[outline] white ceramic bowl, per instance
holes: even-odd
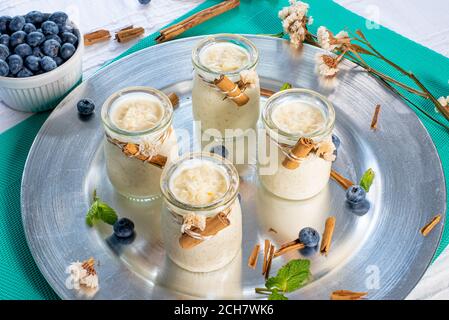
[[[78,28],[72,23],[70,24],[77,30],[78,44],[77,49],[73,56],[59,67],[49,72],[26,78],[20,78],[0,77],[0,99],[8,106],[13,109],[25,112],[38,112],[48,110],[54,108],[61,99],[73,88],[77,85],[82,76],[82,59],[84,48],[84,39]]]

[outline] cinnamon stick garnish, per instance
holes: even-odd
[[[263,275],[266,273],[268,257],[269,251],[271,247],[271,242],[267,239],[265,239],[264,244],[264,253],[263,258],[262,275]]]
[[[331,178],[341,185],[345,190],[346,190],[352,186],[354,185],[354,183],[348,179],[345,178],[338,173],[334,170],[331,170],[331,175],[330,173]]]
[[[248,103],[249,99],[249,97],[243,92],[241,90],[238,85],[230,80],[227,76],[223,75],[221,75],[219,79],[214,79],[214,83],[224,94],[235,102],[239,107],[244,105]]]
[[[274,253],[274,258],[278,257],[287,253],[291,251],[298,250],[305,248],[305,245],[299,242],[300,241],[295,241],[295,243],[285,247],[281,248]]]
[[[179,97],[174,93],[170,93],[169,92],[168,97],[171,102],[174,109],[176,109],[178,107],[179,101]]]
[[[208,217],[206,220],[206,228],[202,231],[197,227],[192,228],[192,232],[198,233],[200,235],[204,237],[215,236],[216,234],[230,225],[230,221],[227,216],[224,212],[220,212],[220,213],[212,217]],[[198,245],[204,241],[204,240],[191,237],[191,236],[184,232],[179,239],[180,246],[184,249],[190,249]]]
[[[255,269],[257,264],[260,249],[260,245],[258,243],[253,249],[251,254],[248,260],[248,267]]]
[[[174,38],[186,31],[214,17],[224,13],[240,5],[240,0],[230,0],[228,1],[224,1],[218,4],[206,9],[199,12],[171,26],[161,30],[159,36],[155,39],[157,43],[165,42]]]
[[[161,168],[163,168],[165,165],[167,161],[167,157],[163,155],[158,154],[153,156],[148,156],[144,155],[139,152],[139,146],[136,144],[131,143],[127,143],[124,147],[122,151],[123,151],[123,153],[129,157],[134,157],[140,160],[157,166]]]
[[[101,29],[90,33],[84,34],[84,45],[87,46],[93,45],[93,44],[109,40],[111,37],[109,30]]]
[[[371,128],[372,130],[376,130],[377,128],[378,119],[381,107],[382,106],[378,104],[375,109],[375,111],[372,120],[371,124]]]
[[[299,167],[300,163],[299,164],[299,159],[307,157],[312,150],[314,146],[313,140],[308,138],[302,138],[304,137],[300,138],[296,144],[291,150],[288,156],[286,156],[282,163],[283,166],[288,169],[293,170]]]
[[[326,218],[325,227],[325,229],[323,235],[321,244],[320,249],[321,254],[327,255],[330,249],[331,245],[332,238],[335,226],[336,220],[337,219],[333,216]]]
[[[426,225],[420,230],[421,234],[425,237],[430,233],[441,220],[441,215],[437,215]]]
[[[338,290],[331,293],[331,300],[360,300],[364,298],[368,293],[366,292],[354,292],[347,290]]]
[[[123,29],[122,29],[115,34],[115,38],[119,43],[123,43],[129,41],[138,37],[144,34],[145,32],[144,28],[140,27],[134,27],[130,26],[132,27],[127,27]]]
[[[269,97],[273,95],[274,93],[275,95],[275,92],[271,90],[263,88],[261,88],[260,91],[260,95],[264,97]]]
[[[270,273],[272,262],[274,256],[275,248],[273,244],[271,244],[270,247],[267,260],[267,266],[265,272],[265,279],[268,279]]]

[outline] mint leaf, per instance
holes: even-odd
[[[291,89],[292,87],[292,85],[291,84],[286,82],[287,83],[284,83],[281,87],[279,91],[288,90],[286,89]]]
[[[98,202],[99,214],[99,218],[106,223],[112,225],[116,222],[118,218],[116,213],[115,210],[105,203],[100,201],[96,201]]]
[[[360,181],[360,186],[367,192],[369,192],[371,186],[375,177],[375,172],[370,168],[364,173]]]
[[[98,201],[94,201],[87,213],[86,216],[86,223],[91,227],[94,225],[99,218],[98,215],[99,210],[98,207]]]
[[[305,259],[296,259],[298,260],[293,260],[288,263],[280,269],[275,277],[269,278],[266,282],[266,288],[272,290],[277,289],[285,293],[294,291],[298,289],[303,286],[310,276],[310,261]]]
[[[280,293],[279,293],[277,289],[273,289],[272,293],[269,295],[268,300],[288,300],[288,298],[284,295]]]

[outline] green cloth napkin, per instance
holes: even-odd
[[[33,116],[0,135],[0,144],[2,148],[2,155],[0,159],[0,299],[53,299],[57,297],[40,273],[28,249],[23,230],[20,212],[20,182],[27,154],[33,140],[39,129],[49,114],[48,112]],[[442,56],[383,27],[367,30],[366,20],[349,11],[329,0],[307,0],[311,7],[310,13],[315,21],[310,31],[315,32],[319,26],[325,25],[334,32],[344,29],[353,30],[360,28],[380,51],[407,69],[413,70],[425,83],[436,96],[449,95],[449,88],[447,84],[449,72],[449,59]],[[192,29],[182,35],[183,37],[224,32],[231,33],[262,34],[271,34],[283,31],[277,15],[279,9],[288,4],[288,0],[242,0],[239,7]],[[449,173],[449,133],[418,112],[417,113],[429,131],[438,149],[443,165],[445,173]],[[115,59],[119,59],[129,54],[155,44],[154,38],[158,35],[153,34],[144,39]],[[175,22],[221,1],[215,0],[208,0]],[[411,95],[406,95],[410,100],[418,104],[430,112],[434,112],[431,104]],[[449,230],[446,226],[436,258],[449,243]],[[390,75],[397,75],[389,66],[378,64],[378,69]]]

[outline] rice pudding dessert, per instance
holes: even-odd
[[[225,138],[225,130],[229,129],[238,131],[228,133],[226,137],[230,138],[241,135],[247,129],[254,128],[259,118],[260,106],[260,90],[259,79],[255,69],[258,62],[258,51],[250,41],[243,37],[236,35],[217,35],[203,40],[193,49],[192,59],[195,70],[192,94],[193,115],[195,120],[201,122],[201,129],[210,135],[219,138]],[[227,80],[228,87],[222,87],[217,83],[221,80]],[[239,96],[235,98],[230,97],[235,94]],[[241,86],[245,83],[244,88]]]
[[[161,178],[161,189],[165,199],[162,212],[161,225],[165,248],[169,258],[179,266],[193,272],[208,272],[222,268],[230,262],[241,249],[242,233],[242,221],[240,204],[237,198],[239,179],[237,171],[231,163],[219,156],[206,153],[191,153],[181,158],[165,170]]]
[[[312,91],[304,89],[290,89],[275,94],[268,100],[263,113],[263,120],[267,134],[266,143],[266,158],[259,157],[259,175],[262,183],[268,191],[282,198],[293,200],[302,200],[310,198],[319,193],[327,184],[329,180],[332,162],[336,159],[334,155],[335,147],[332,142],[332,131],[334,126],[335,114],[333,107],[326,98]]]
[[[172,159],[177,157],[178,151],[176,136],[172,127],[173,108],[168,98],[161,92],[155,89],[144,87],[131,87],[119,91],[107,99],[102,108],[102,118],[105,130],[105,142],[104,147],[108,177],[118,193],[135,200],[148,200],[160,195],[159,181],[163,169]]]

